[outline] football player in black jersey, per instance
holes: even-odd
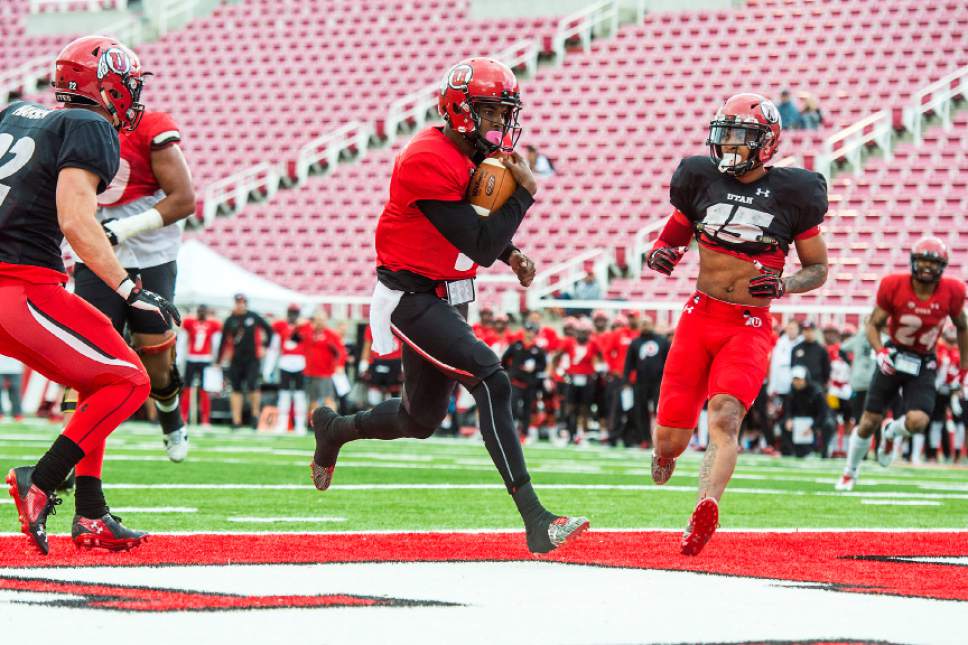
[[[65,237],[79,258],[134,309],[157,317],[166,324],[179,320],[178,311],[164,299],[135,285],[118,261],[96,216],[97,194],[104,191],[119,169],[119,128],[136,129],[143,109],[139,101],[143,77],[138,59],[127,47],[110,38],[88,37],[71,42],[56,58],[54,85],[57,99],[72,108],[52,111],[34,103],[15,102],[0,112],[0,303],[0,349],[52,380],[79,391],[78,409],[62,433],[36,465],[11,469],[6,480],[18,511],[22,530],[41,553],[48,553],[46,519],[61,501],[53,491],[76,466],[76,512],[71,531],[76,546],[126,550],[141,544],[146,534],[128,529],[108,509],[101,487],[101,471],[106,437],[144,403],[150,391],[149,377],[137,356],[100,312],[63,288],[67,280],[59,246]]]
[[[699,501],[681,541],[683,554],[697,555],[718,527],[718,502],[735,468],[740,423],[758,395],[768,370],[773,341],[769,302],[788,293],[803,293],[823,285],[827,274],[827,252],[819,227],[827,210],[826,182],[821,175],[803,169],[765,166],[777,149],[781,132],[780,116],[774,104],[758,94],[744,93],[729,98],[710,124],[708,140],[710,156],[684,158],[671,179],[670,198],[675,210],[646,258],[649,268],[669,276],[695,235],[699,245],[700,269],[695,293],[686,302],[671,346],[661,383],[651,474],[658,485],[670,479],[678,456],[686,449],[703,405],[708,401],[709,443],[699,475]],[[782,277],[785,258],[793,244],[803,268],[790,276]]]

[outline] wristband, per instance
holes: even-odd
[[[136,285],[130,277],[126,277],[115,290],[126,302],[130,296],[131,292],[135,289]]]
[[[162,228],[164,224],[162,216],[158,210],[153,207],[139,214],[111,222],[110,227],[117,237],[119,243],[137,235],[146,232],[156,230]]]

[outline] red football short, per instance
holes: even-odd
[[[768,371],[773,342],[769,307],[757,307],[724,302],[697,291],[686,303],[677,326],[665,366],[661,384],[657,415],[658,424],[667,427],[689,429],[696,427],[703,404],[717,394],[728,394],[738,399],[748,410],[760,391]]]

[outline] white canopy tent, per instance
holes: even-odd
[[[178,272],[176,286],[176,305],[185,308],[192,308],[202,303],[214,308],[227,309],[232,307],[235,293],[242,293],[247,296],[249,307],[255,311],[283,314],[290,303],[309,304],[313,299],[305,295],[281,286],[247,271],[197,240],[189,239],[182,244],[178,258]]]

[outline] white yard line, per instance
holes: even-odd
[[[276,523],[332,523],[345,522],[347,518],[338,516],[322,517],[253,517],[239,516],[237,517],[228,517],[226,521],[237,523],[265,523],[269,524]]]
[[[866,505],[895,506],[941,506],[941,502],[929,500],[901,500],[879,499],[861,499],[861,504]]]
[[[197,513],[198,509],[194,507],[118,507],[116,508],[112,507],[111,512],[137,514],[170,514],[193,513]]]

